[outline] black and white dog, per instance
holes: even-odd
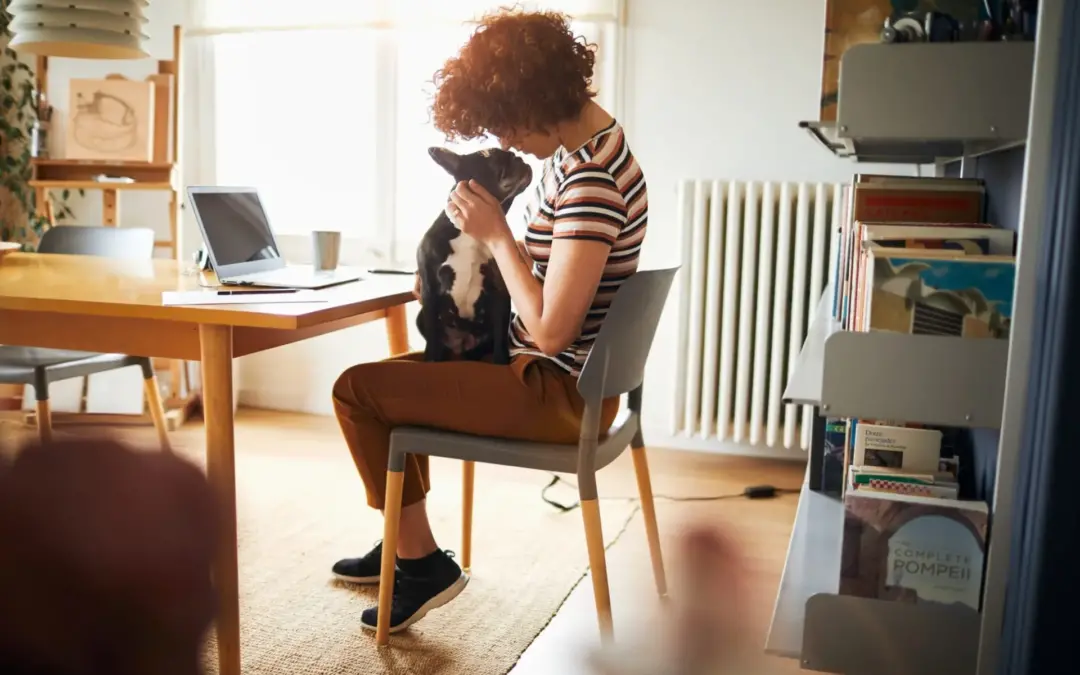
[[[417,267],[421,282],[421,307],[416,325],[426,341],[424,361],[444,361],[454,357],[470,360],[480,360],[490,355],[495,364],[509,364],[509,327],[511,308],[510,298],[492,255],[482,243],[459,230],[444,212],[440,213],[420,243],[417,252]],[[504,214],[509,210],[515,198],[527,188],[532,179],[532,170],[522,159],[510,152],[499,149],[486,149],[467,154],[458,154],[443,148],[433,147],[428,150],[431,157],[453,177],[455,182],[474,180],[501,202]]]

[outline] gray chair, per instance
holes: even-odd
[[[163,450],[170,449],[162,400],[151,361],[148,357],[7,345],[0,345],[0,384],[33,385],[35,392],[38,435],[44,441],[51,439],[52,425],[49,391],[50,383],[136,365],[142,368],[147,403]],[[89,226],[56,226],[45,232],[39,243],[38,253],[88,255],[125,259],[145,259],[153,257],[154,233],[150,229]]]
[[[576,445],[547,444],[469,435],[416,427],[398,427],[391,432],[376,642],[385,645],[389,638],[390,608],[406,455],[419,454],[464,460],[462,563],[467,571],[471,564],[471,528],[474,461],[564,473],[576,473],[601,636],[609,640],[612,633],[611,610],[595,474],[631,446],[656,586],[662,598],[667,592],[651,486],[640,423],[644,366],[677,268],[637,272],[620,287],[578,380],[578,389],[586,404],[579,441]],[[599,427],[602,401],[606,398],[628,394],[627,403],[610,428],[602,432]]]

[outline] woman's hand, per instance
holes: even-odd
[[[506,220],[500,203],[491,194],[475,181],[460,182],[451,193],[450,202],[446,208],[446,214],[461,231],[475,238],[490,248],[495,244],[506,239],[512,239],[512,234]]]

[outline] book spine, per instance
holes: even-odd
[[[957,486],[928,485],[885,479],[875,479],[866,484],[855,484],[855,492],[867,492],[909,495],[937,499],[957,499]]]
[[[824,452],[822,470],[822,491],[835,496],[841,496],[843,489],[845,470],[846,435],[847,424],[845,420],[840,418],[827,418],[825,422],[824,445]]]
[[[947,222],[959,223],[978,222],[983,221],[983,193],[975,191],[952,190],[886,189],[870,183],[856,187],[852,219],[858,221],[894,222],[898,221]]]

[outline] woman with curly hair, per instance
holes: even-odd
[[[620,283],[636,271],[647,222],[647,194],[644,176],[617,121],[595,102],[591,84],[595,59],[593,48],[570,30],[568,17],[557,13],[504,10],[485,17],[467,43],[435,76],[434,125],[450,139],[496,138],[501,146],[544,159],[544,173],[526,213],[527,233],[524,242],[515,242],[498,202],[477,183],[457,184],[446,207],[448,216],[464,232],[487,247],[500,269],[516,310],[510,327],[511,363],[507,365],[464,361],[429,363],[414,355],[353,366],[340,375],[332,391],[336,414],[373,508],[384,509],[390,432],[395,426],[414,425],[480,435],[565,444],[577,443],[584,405],[575,383]],[[429,484],[427,456],[410,456],[405,470],[397,552],[397,570],[390,621],[391,631],[400,631],[458,595],[469,580],[448,552],[438,548],[426,515],[425,497]],[[356,583],[378,583],[382,544],[361,557],[341,560],[332,567],[336,577]],[[620,405],[617,397],[604,401],[601,429],[611,425]],[[376,629],[377,607],[363,612],[362,625]]]

